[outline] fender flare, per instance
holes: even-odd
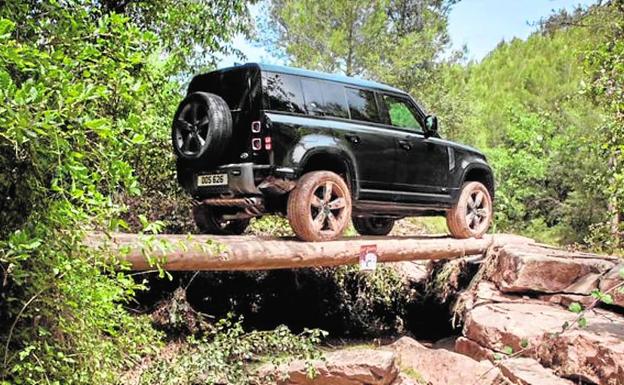
[[[328,146],[321,147],[312,148],[305,152],[298,164],[298,170],[299,172],[297,176],[299,177],[312,157],[322,156],[330,158],[335,161],[343,162],[345,166],[348,178],[347,183],[351,191],[353,198],[357,198],[359,191],[359,184],[358,171],[356,166],[355,157],[346,150],[338,147]]]
[[[464,169],[461,175],[459,187],[463,185],[466,180],[467,176],[470,172],[477,171],[483,172],[489,180],[489,183],[486,183],[486,187],[489,191],[491,195],[492,199],[494,199],[495,191],[495,180],[493,171],[491,167],[487,163],[475,162],[470,162]]]

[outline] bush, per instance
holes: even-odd
[[[261,364],[278,365],[296,359],[315,359],[321,357],[315,346],[325,334],[319,331],[304,330],[301,334],[294,336],[287,327],[281,326],[270,332],[256,331],[245,333],[241,320],[234,320],[230,317],[218,321],[212,330],[200,338],[188,337],[183,343],[173,344],[176,354],[162,355],[148,365],[147,369],[140,374],[140,384],[155,384],[170,385],[181,384],[265,384],[276,383],[275,379],[265,371],[257,372]]]
[[[81,243],[85,232],[92,229],[116,230],[131,227],[119,216],[124,210],[124,202],[163,189],[175,200],[174,176],[168,142],[171,111],[180,97],[181,84],[174,78],[187,63],[180,63],[178,54],[185,53],[180,40],[162,38],[171,28],[163,24],[167,16],[182,23],[175,28],[187,27],[179,17],[190,7],[197,10],[191,17],[206,15],[200,11],[219,9],[226,14],[205,28],[213,34],[207,38],[203,29],[194,34],[214,41],[204,46],[220,49],[221,39],[240,29],[241,15],[246,12],[241,2],[217,1],[219,7],[210,8],[204,2],[186,1],[151,6],[142,1],[115,8],[111,2],[75,1],[7,1],[0,4],[0,128],[0,264],[1,268],[0,343],[0,381],[21,384],[60,383],[71,384],[116,383],[121,371],[156,351],[161,345],[161,334],[153,329],[146,317],[131,315],[126,308],[137,291],[144,289],[143,282],[134,280],[123,266],[109,260],[107,255],[86,248]],[[176,50],[172,55],[166,42],[175,40]]]

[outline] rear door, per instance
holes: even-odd
[[[410,98],[401,95],[387,94],[379,94],[384,117],[391,126],[396,129],[400,136],[396,139],[397,149],[397,161],[398,165],[396,172],[397,187],[401,192],[414,193],[415,200],[427,200],[428,194],[447,194],[448,168],[449,164],[447,147],[444,142],[436,138],[425,138],[423,129],[425,115]],[[429,198],[436,199],[432,195]]]
[[[360,199],[372,199],[389,200],[388,192],[395,189],[395,173],[397,165],[396,152],[396,142],[395,131],[384,128],[378,104],[374,92],[366,89],[354,88],[346,86],[345,90],[349,111],[350,123],[341,133],[354,155],[357,162],[358,172],[358,177],[360,181]]]

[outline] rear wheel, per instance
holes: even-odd
[[[193,215],[196,225],[203,234],[228,235],[238,235],[243,234],[249,224],[250,220],[248,219],[227,220],[223,218],[223,213],[220,213],[219,210],[212,207],[204,206],[200,206],[193,207]]]
[[[376,217],[355,217],[352,219],[354,227],[359,234],[364,235],[385,235],[389,234],[393,227],[396,220],[390,218]]]
[[[351,217],[351,198],[349,190],[343,179],[338,175],[329,171],[314,171],[306,174],[300,178],[295,188],[290,193],[287,206],[287,216],[293,230],[300,239],[307,241],[325,241],[334,239],[342,235]]]
[[[493,213],[491,195],[485,186],[479,182],[466,182],[462,188],[459,199],[453,207],[447,213],[446,217],[449,230],[452,236],[456,238],[480,238],[486,233],[491,223]]]

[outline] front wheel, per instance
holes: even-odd
[[[287,212],[288,219],[295,234],[301,239],[307,241],[323,241],[332,240],[342,235],[350,219],[352,206],[350,192],[344,180],[338,175],[329,171],[312,171],[300,178],[295,188],[291,191],[288,199]]]
[[[250,220],[248,219],[226,220],[223,217],[218,211],[211,207],[201,205],[193,207],[193,216],[196,224],[202,234],[229,235],[238,235],[243,234],[249,224]]]
[[[393,227],[394,226],[395,220],[391,218],[375,217],[353,217],[352,221],[355,229],[359,234],[364,235],[376,235],[381,236],[389,234]]]
[[[489,192],[485,186],[479,182],[474,181],[465,183],[462,188],[459,199],[456,203],[447,213],[446,217],[448,227],[452,236],[456,238],[481,238],[486,232],[491,224],[493,213],[492,200]]]

